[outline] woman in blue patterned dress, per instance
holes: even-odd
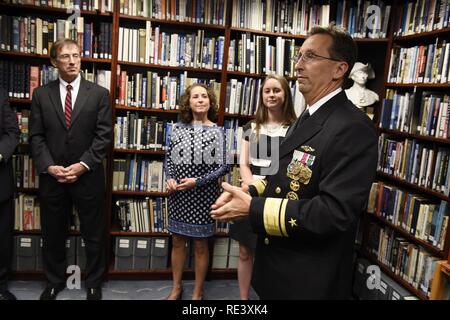
[[[182,276],[186,255],[186,243],[189,237],[194,239],[195,259],[195,285],[192,296],[193,300],[202,299],[203,293],[203,285],[209,262],[208,237],[213,236],[215,229],[215,223],[209,214],[211,206],[219,195],[219,177],[225,175],[229,170],[226,160],[225,138],[223,128],[215,125],[218,106],[214,92],[208,87],[202,84],[194,84],[187,88],[180,100],[180,110],[182,121],[173,127],[169,149],[166,155],[165,166],[167,181],[167,189],[169,193],[168,206],[169,210],[168,229],[172,234],[172,247],[171,262],[173,278],[173,287],[168,299],[172,300],[181,299],[182,293]]]

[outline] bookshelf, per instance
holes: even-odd
[[[219,102],[220,108],[218,118],[218,123],[223,125],[226,120],[236,120],[241,125],[253,118],[251,111],[246,115],[226,112],[225,108],[227,96],[227,83],[232,79],[238,79],[243,81],[249,78],[263,80],[264,74],[254,72],[245,72],[228,68],[230,41],[239,39],[242,34],[249,34],[253,36],[267,36],[272,46],[276,45],[275,38],[292,39],[298,46],[306,37],[284,33],[267,32],[246,28],[234,28],[230,26],[231,22],[232,1],[226,1],[227,8],[223,25],[212,25],[201,23],[186,22],[182,23],[160,19],[156,19],[150,15],[140,17],[116,12],[119,27],[133,29],[147,27],[149,21],[152,28],[160,28],[160,32],[166,32],[170,34],[175,27],[183,26],[186,30],[205,30],[205,35],[218,37],[223,36],[224,40],[223,47],[222,68],[215,69],[201,68],[189,66],[172,66],[170,61],[164,65],[158,64],[153,61],[143,63],[133,59],[118,58],[116,62],[121,71],[127,71],[127,76],[142,72],[144,78],[146,71],[154,72],[163,78],[170,70],[170,77],[185,73],[190,77],[194,76],[200,78],[213,79],[220,84],[219,95]],[[115,119],[127,112],[136,112],[141,117],[152,114],[159,119],[166,119],[170,121],[176,119],[177,111],[171,108],[167,110],[131,106],[130,103],[116,103],[114,110]],[[163,155],[163,151],[155,151],[123,149],[115,148],[113,152],[114,156],[131,154],[132,155],[152,156],[153,159]],[[125,271],[114,270],[111,266],[109,273],[115,277],[152,277],[161,272]],[[163,197],[163,194],[123,191],[112,191],[112,197],[123,196],[136,197]],[[228,273],[235,276],[235,270],[219,269],[212,269],[212,275],[217,274],[223,276]],[[111,237],[120,235],[133,236],[140,236],[144,234],[126,233],[115,231],[111,233]],[[148,236],[160,236],[165,233],[143,233]],[[216,237],[226,237],[227,233],[217,233]],[[163,275],[170,276],[170,271],[163,271]],[[294,81],[295,77],[290,76],[289,80]],[[255,95],[258,90],[254,90]]]
[[[213,65],[209,66],[202,59],[202,55],[192,56],[190,62],[181,63],[163,55],[162,50],[150,50],[146,47],[145,56],[133,57],[123,51],[116,58],[117,65],[120,71],[138,82],[145,78],[157,77],[157,81],[161,81],[168,95],[173,93],[167,83],[176,83],[176,98],[181,95],[180,82],[188,83],[190,78],[204,79],[208,83],[220,83],[223,76],[223,68],[219,68]],[[159,35],[163,48],[165,44],[169,44],[170,48],[181,49],[173,38],[174,33],[183,39],[191,36],[196,39],[211,39],[215,46],[221,40],[224,47],[225,21],[225,12],[223,16],[223,25],[216,23],[204,23],[210,20],[205,15],[202,22],[192,22],[202,18],[187,15],[184,22],[175,21],[169,15],[164,19],[150,12],[146,15],[141,16],[125,14],[125,7],[120,10],[117,6],[116,17],[119,28],[116,38],[119,49],[121,42],[125,42],[127,32],[131,33],[138,29],[145,30],[145,39],[152,39],[152,46],[158,46],[155,42]],[[165,126],[166,122],[176,122],[178,115],[177,106],[172,96],[166,99],[162,96],[147,98],[147,102],[144,107],[140,98],[136,99],[136,95],[131,99],[122,99],[120,88],[117,88],[113,112],[114,122],[119,117],[127,117],[132,114],[136,114],[138,119],[152,118]],[[108,278],[113,279],[170,279],[172,275],[169,261],[166,268],[142,270],[116,270],[114,264],[114,253],[110,250],[110,259],[111,263],[108,272]],[[120,148],[116,147],[113,151],[113,158],[137,156],[150,161],[162,161],[165,154],[165,144],[156,137],[157,143],[162,145],[155,150],[134,150],[137,148]],[[111,193],[112,202],[122,199],[130,199],[134,201],[138,199],[165,200],[168,194],[159,189],[159,192],[115,191]],[[169,233],[163,231],[153,232],[139,232],[119,231],[120,227],[113,225],[110,234],[110,240],[112,244],[119,238],[136,238],[143,237],[155,239],[160,238],[169,238]],[[218,270],[209,268],[208,278],[235,278],[235,270]],[[185,278],[194,279],[194,269],[188,268],[185,272]],[[151,89],[154,95],[161,93],[155,89],[153,80]],[[225,0],[214,3],[219,6],[229,2]],[[216,86],[216,95],[220,96],[220,87]],[[170,256],[170,244],[166,255]],[[119,82],[123,78],[118,74]],[[123,86],[123,81],[118,83]],[[167,2],[169,6],[174,4]],[[164,39],[170,39],[166,43]]]
[[[414,287],[406,281],[398,276],[397,274],[391,271],[391,269],[382,263],[380,263],[378,259],[372,255],[366,252],[363,252],[363,256],[369,260],[372,263],[379,265],[380,269],[386,274],[397,282],[409,291],[414,294],[419,298],[422,300],[428,300],[428,297],[420,291],[419,291]]]
[[[374,212],[366,212],[364,219],[364,232],[362,246],[362,255],[372,263],[379,265],[382,271],[422,300],[436,298],[435,278],[424,289],[420,287],[423,274],[420,270],[420,254],[425,252],[432,257],[435,276],[440,265],[438,261],[449,256],[450,236],[448,221],[444,217],[441,226],[441,234],[437,233],[444,245],[438,249],[426,236],[427,229],[420,229],[419,234],[410,232],[409,228],[415,228],[414,219],[418,226],[428,226],[428,221],[419,219],[432,214],[425,212],[427,208],[444,206],[442,216],[449,216],[445,206],[449,204],[450,198],[446,188],[447,183],[442,168],[450,137],[438,130],[447,126],[444,122],[437,121],[433,124],[422,116],[428,111],[426,101],[435,101],[435,112],[447,108],[446,101],[450,86],[444,64],[447,47],[450,36],[449,22],[442,18],[437,8],[429,8],[434,15],[427,19],[427,11],[414,10],[415,6],[423,5],[425,1],[409,2],[393,1],[394,12],[392,17],[393,25],[389,33],[380,98],[383,99],[375,118],[380,135],[379,165],[376,180],[387,187],[376,193],[377,198],[387,202],[374,204]],[[407,264],[415,263],[413,270],[398,264],[390,259],[399,257],[391,246],[395,247],[396,239],[409,244],[409,249],[417,250],[412,254],[407,256]],[[404,218],[407,211],[406,202],[402,205],[401,193],[413,196],[420,205],[406,225],[400,225],[394,220],[400,215],[400,219]],[[380,230],[380,240],[373,245],[375,235],[371,235],[371,227]],[[413,159],[415,150],[409,148],[412,144],[419,146],[421,158]],[[449,117],[441,112],[435,115],[445,119]],[[434,182],[444,181],[442,187],[436,187]],[[416,169],[406,162],[414,160],[411,164],[417,163]],[[381,238],[382,234],[390,239],[385,241]],[[386,262],[390,263],[393,267],[386,266]],[[399,276],[402,271],[407,276]],[[391,200],[393,207],[388,208]],[[392,156],[392,150],[398,154]],[[414,180],[414,176],[423,178]]]
[[[306,37],[305,31],[285,30],[291,19],[286,1],[265,1],[274,6],[272,16],[253,15],[255,2],[246,1],[246,6],[242,11],[237,9],[244,2],[235,0],[219,0],[215,2],[218,6],[215,17],[208,9],[208,0],[197,1],[205,7],[204,15],[196,15],[197,11],[188,11],[183,18],[176,16],[177,8],[171,6],[174,2],[165,2],[169,7],[156,9],[160,13],[153,16],[151,7],[143,5],[144,12],[140,15],[132,7],[124,8],[125,3],[117,0],[109,2],[114,6],[110,12],[102,8],[89,11],[81,9],[81,16],[98,27],[101,21],[111,24],[111,58],[82,57],[82,70],[105,69],[111,71],[110,80],[111,105],[113,109],[113,125],[119,117],[136,114],[138,118],[153,117],[162,122],[176,122],[178,114],[175,105],[149,106],[138,106],[135,92],[122,92],[130,96],[129,101],[119,101],[122,85],[121,72],[126,72],[125,82],[140,81],[150,73],[158,75],[160,82],[171,78],[178,85],[183,77],[203,79],[218,84],[219,105],[218,124],[223,125],[230,121],[230,128],[243,125],[253,118],[254,110],[240,110],[252,102],[255,107],[258,85],[267,71],[276,71],[276,56],[281,44],[286,45],[286,57],[294,54],[296,47],[300,46]],[[359,34],[358,28],[352,30],[359,48],[359,61],[370,62],[376,73],[376,78],[368,83],[368,87],[379,94],[381,100],[385,97],[387,88],[402,90],[433,90],[448,91],[450,83],[392,83],[388,81],[389,66],[392,48],[397,45],[410,46],[424,42],[433,43],[437,37],[444,39],[449,37],[450,32],[448,27],[441,30],[432,30],[413,35],[398,36],[394,33],[400,28],[391,23],[402,20],[395,16],[401,12],[402,1],[386,1],[391,5],[390,11],[386,11],[386,5],[382,4],[382,13],[392,21],[386,25],[386,36],[370,38]],[[203,30],[202,37],[215,39],[214,43],[219,42],[221,67],[207,67],[202,65],[202,55],[197,56],[200,62],[197,66],[175,63],[170,57],[163,62],[156,60],[140,61],[139,50],[134,59],[125,59],[124,54],[124,38],[121,29],[146,30],[148,25],[152,27],[147,39],[154,36],[155,29],[159,28],[160,35],[164,32],[169,36],[175,34],[198,34],[198,30]],[[151,161],[163,161],[164,148],[137,149],[128,147],[118,148],[113,145],[108,156],[107,169],[107,204],[109,268],[106,275],[111,279],[170,278],[170,269],[160,270],[114,270],[114,245],[116,237],[169,237],[168,232],[137,232],[122,231],[114,222],[114,203],[120,199],[142,200],[168,197],[166,192],[113,190],[114,159],[123,159],[134,157]],[[320,6],[305,8],[302,17],[308,17],[308,23],[334,21],[345,27],[350,25],[348,18],[340,15],[343,9],[341,0],[320,1]],[[2,14],[15,16],[20,7],[20,16],[26,15],[44,18],[55,17],[66,19],[69,15],[66,9],[19,4],[9,4],[4,0],[0,4]],[[271,46],[273,53],[269,64],[272,69],[262,72],[262,63],[256,54],[253,58],[237,54],[238,42],[245,40],[256,51],[264,45]],[[49,55],[13,51],[0,50],[0,61],[16,60],[36,66],[49,65]],[[380,173],[377,178],[447,202],[449,197],[438,192]],[[441,146],[449,145],[448,139],[440,138],[382,128],[379,132],[398,137],[409,138]],[[244,89],[246,84],[252,94],[243,92],[235,110],[231,112],[226,108],[230,105],[228,88],[232,81],[241,82]],[[413,242],[440,256],[448,253],[448,238],[443,252],[413,237],[407,237]],[[19,110],[30,108],[31,98],[12,97],[11,104]],[[252,15],[267,23],[271,19],[272,27],[284,25],[283,33],[269,28],[255,27]],[[237,272],[233,269],[211,269],[211,277],[235,277]],[[295,91],[295,78],[290,65],[277,66],[286,72],[286,76]],[[376,216],[378,223],[391,227],[401,235],[406,236],[405,232]],[[375,108],[375,122],[380,122],[381,101]],[[238,26],[236,21],[249,16],[251,24]],[[20,188],[18,192],[36,194],[38,189]],[[227,237],[226,233],[217,232],[216,237]],[[306,31],[309,25],[298,25]],[[356,24],[360,24],[362,20],[357,18]],[[255,64],[247,68],[247,62]],[[404,280],[398,280],[408,288]],[[129,6],[136,2],[128,1]],[[136,39],[139,44],[139,31]],[[24,273],[17,273],[21,278]]]
[[[419,193],[427,194],[428,196],[435,197],[441,199],[445,201],[450,201],[450,198],[441,193],[435,191],[428,188],[421,187],[413,183],[411,183],[405,180],[397,178],[397,177],[380,172],[377,172],[377,175],[383,179],[391,181],[396,183],[397,184],[407,188],[410,188]]]
[[[417,238],[413,236],[405,230],[400,227],[395,225],[391,222],[381,217],[374,214],[369,213],[371,218],[372,218],[378,221],[382,224],[389,227],[391,229],[392,229],[398,234],[402,237],[406,238],[411,242],[421,246],[434,255],[439,257],[443,257],[444,256],[444,252],[438,248],[423,240]]]

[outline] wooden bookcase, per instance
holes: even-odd
[[[447,260],[442,260],[437,262],[433,277],[431,293],[430,294],[430,300],[442,300],[449,299],[450,285],[450,265]]]
[[[391,50],[395,47],[406,48],[437,43],[437,38],[441,44],[442,40],[450,41],[450,27],[440,28],[436,30],[401,36],[394,35],[401,25],[404,3],[400,1],[393,1],[394,6],[392,20],[394,22],[389,34],[384,63],[384,71],[383,80],[379,92],[381,100],[385,97],[387,89],[395,89],[402,93],[406,92],[415,93],[414,107],[417,111],[421,106],[424,90],[449,95],[450,83],[395,83],[389,82],[389,69],[391,61]],[[439,260],[444,259],[449,255],[450,241],[450,232],[448,227],[445,235],[443,248],[438,248],[423,240],[416,237],[403,228],[376,214],[367,212],[363,217],[364,233],[361,248],[361,254],[371,262],[379,265],[381,270],[413,294],[424,300],[436,298],[436,283],[442,279],[437,279],[442,262],[436,263],[434,278],[427,294],[392,270],[392,268],[381,262],[379,257],[369,253],[368,246],[371,223],[375,223],[383,228],[393,231],[395,235],[417,246]],[[450,202],[449,195],[434,190],[430,187],[425,187],[397,176],[391,175],[379,170],[377,173],[376,180],[405,191],[438,203],[441,201]],[[442,147],[449,147],[450,139],[408,132],[386,128],[381,126],[381,102],[375,118],[380,135],[384,134],[391,139],[401,141],[405,139],[415,140],[420,143],[424,143],[435,151]],[[436,151],[433,160],[436,161]]]

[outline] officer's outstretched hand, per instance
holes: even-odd
[[[246,217],[248,216],[250,207],[251,197],[249,194],[242,189],[238,187],[232,186],[225,182],[221,184],[224,190],[222,194],[212,206],[211,217],[216,220],[227,221],[231,221]]]

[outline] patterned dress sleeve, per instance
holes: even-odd
[[[164,167],[166,178],[166,180],[172,179],[176,179],[175,165],[174,164],[171,158],[171,156],[173,145],[172,143],[175,130],[177,130],[177,126],[178,125],[174,124],[172,129],[172,133],[170,138],[169,145],[167,149],[164,161]]]
[[[217,159],[212,166],[211,172],[201,177],[197,177],[196,182],[197,186],[201,186],[218,179],[219,177],[224,175],[228,173],[230,169],[230,165],[227,164],[226,158],[226,141],[223,127],[215,128],[216,132],[215,137],[215,143],[216,151],[220,153],[220,157],[218,156],[215,158]]]

